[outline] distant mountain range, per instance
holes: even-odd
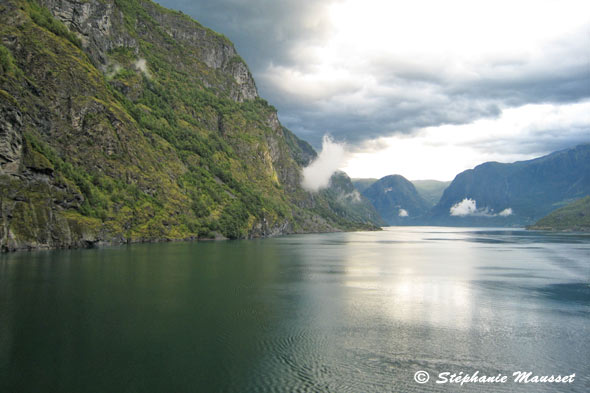
[[[440,199],[444,191],[451,183],[451,181],[424,180],[423,180],[411,180],[412,184],[415,186],[418,193],[431,207],[436,205]]]
[[[552,211],[586,195],[590,195],[590,144],[583,144],[576,147],[556,152],[536,159],[511,163],[488,162],[459,174],[445,191],[441,199],[425,219],[429,222],[444,225],[525,225],[532,224]]]
[[[370,200],[386,222],[392,225],[439,225],[462,226],[518,226],[531,225],[549,213],[574,201],[590,194],[590,144],[584,144],[569,149],[558,151],[536,159],[511,163],[487,162],[457,175],[453,181],[445,188],[445,182],[421,181],[410,182],[400,175],[388,176],[376,181],[369,179],[355,179],[353,183],[365,197]],[[401,209],[407,211],[408,215],[400,213]]]
[[[352,182],[354,186],[358,191],[362,193],[363,192],[373,184],[379,180],[380,179],[374,178],[354,178],[353,177]]]
[[[402,225],[407,223],[412,219],[424,215],[430,207],[427,201],[422,198],[413,184],[402,176],[398,175],[391,175],[382,178],[376,181],[363,191],[362,195],[368,199],[386,222],[390,225]]]
[[[424,199],[430,207],[431,207],[437,204],[445,189],[450,185],[451,181],[425,180],[410,180],[416,189],[418,195]],[[372,185],[380,180],[376,178],[353,178],[352,182],[355,188],[362,193]]]
[[[409,181],[401,175],[390,175],[381,179],[369,178],[358,178],[351,180],[355,188],[367,199],[373,204],[385,222],[389,225],[402,225],[411,224],[415,222],[417,218],[427,213],[429,209],[436,205],[450,181],[424,180]]]

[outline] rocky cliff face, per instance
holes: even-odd
[[[309,194],[300,187],[301,168],[316,156],[312,148],[281,126],[274,108],[259,98],[250,71],[226,38],[204,27],[182,14],[165,9],[147,0],[46,0],[36,1],[10,0],[0,3],[0,231],[0,246],[3,250],[85,246],[103,242],[129,242],[218,237],[241,238],[299,232],[373,228],[377,221],[369,214],[352,215],[334,193]]]
[[[22,114],[17,110],[9,106],[2,105],[0,109],[0,174],[16,174],[20,165],[22,146]]]
[[[83,47],[95,65],[105,71],[108,63],[108,52],[119,47],[138,48],[138,42],[124,28],[124,15],[116,6],[114,2],[53,0],[42,0],[41,4],[49,9],[55,18],[61,22],[80,39]]]
[[[247,66],[238,55],[232,43],[225,37],[202,26],[184,14],[168,10],[152,2],[142,2],[130,0],[106,1],[40,0],[40,3],[49,9],[55,18],[61,22],[80,39],[82,46],[94,65],[105,73],[113,63],[109,53],[121,48],[132,51],[136,56],[140,55],[142,43],[163,43],[158,49],[168,55],[174,50],[165,43],[168,36],[186,50],[187,56],[176,64],[189,74],[192,68],[198,70],[192,63],[196,62],[201,63],[225,76],[232,76],[230,97],[237,101],[251,100],[258,96],[254,80]],[[204,77],[200,80],[210,87],[218,88],[222,87]],[[156,33],[152,30],[157,25]],[[145,19],[136,17],[142,15]]]

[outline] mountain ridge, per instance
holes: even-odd
[[[445,190],[441,199],[425,219],[441,225],[529,225],[559,207],[590,193],[590,144],[582,144],[572,148],[560,150],[538,158],[510,163],[487,162],[460,173]],[[474,201],[476,210],[462,216],[450,216],[451,208],[468,200]],[[498,214],[510,208],[511,215],[503,215]]]
[[[428,204],[418,193],[414,185],[408,180],[400,175],[390,175],[382,178],[373,183],[362,192],[362,195],[370,201],[381,216],[389,225],[402,225],[410,223],[413,219],[422,215],[428,210]]]
[[[317,156],[311,147],[280,124],[275,108],[259,97],[249,70],[229,40],[179,12],[168,10],[148,0],[91,0],[80,2],[68,0],[7,0],[0,5],[0,97],[0,249],[5,250],[91,246],[97,244],[222,237],[243,238],[295,233],[378,228],[367,206],[365,216],[354,206],[330,193],[312,195],[301,188],[301,169]],[[347,177],[339,182],[351,182]]]
[[[399,175],[378,179],[353,179],[353,183],[375,206],[388,223],[392,225],[492,226],[524,226],[531,225],[549,213],[590,193],[590,144],[586,143],[529,160],[518,161],[513,163],[485,162],[458,174],[452,182],[428,181],[409,181]],[[418,209],[417,213],[402,217],[396,216],[404,203],[408,206],[416,196],[408,192],[410,182],[420,197],[427,196],[428,200],[423,198],[428,206]],[[404,180],[392,185],[379,184],[382,180],[387,178]],[[391,193],[389,198],[384,198],[386,190]]]

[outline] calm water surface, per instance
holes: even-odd
[[[0,392],[398,392],[459,391],[459,386],[434,384],[437,374],[443,371],[511,376],[514,371],[527,370],[537,374],[577,374],[572,385],[495,384],[464,386],[462,390],[502,392],[590,392],[590,235],[554,234],[509,230],[438,228],[388,228],[381,232],[308,235],[249,241],[138,245],[90,250],[19,253],[0,256]],[[420,369],[433,375],[429,383],[418,385],[412,376]]]

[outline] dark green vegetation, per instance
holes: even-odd
[[[320,192],[328,201],[332,201],[330,205],[331,210],[337,212],[339,216],[351,221],[356,222],[369,219],[369,221],[381,226],[387,224],[379,213],[369,199],[360,194],[351,181],[347,174],[339,171],[334,174],[330,181],[330,187]]]
[[[343,203],[336,190],[313,195],[300,188],[301,168],[316,156],[315,150],[279,124],[275,109],[258,96],[251,73],[226,37],[205,28],[183,14],[167,10],[147,0],[91,0],[80,3],[67,0],[9,0],[0,4],[0,220],[0,246],[5,250],[46,247],[76,247],[102,242],[131,242],[214,237],[243,238],[301,232],[376,228],[375,212],[362,200],[355,204]]]
[[[532,224],[552,211],[582,197],[590,194],[590,144],[584,144],[573,148],[560,151],[535,159],[508,164],[504,163],[488,162],[459,174],[445,191],[440,201],[425,218],[425,222],[438,225],[519,226]],[[451,217],[449,211],[452,206],[464,200],[467,197],[476,201],[478,209],[487,209],[489,214],[474,215],[459,217]],[[496,214],[508,208],[512,209],[513,214],[505,217]]]
[[[590,196],[587,196],[558,209],[536,222],[534,225],[527,227],[527,229],[544,230],[571,231],[590,231]]]
[[[429,207],[435,206],[439,201],[444,191],[451,183],[450,181],[424,180],[413,180],[412,183],[415,187],[418,193],[429,205]]]
[[[398,175],[391,175],[382,178],[375,182],[369,187],[365,189],[362,193],[374,206],[384,220],[390,225],[401,225],[406,224],[427,212],[429,205],[418,193],[414,185],[402,176]]]

